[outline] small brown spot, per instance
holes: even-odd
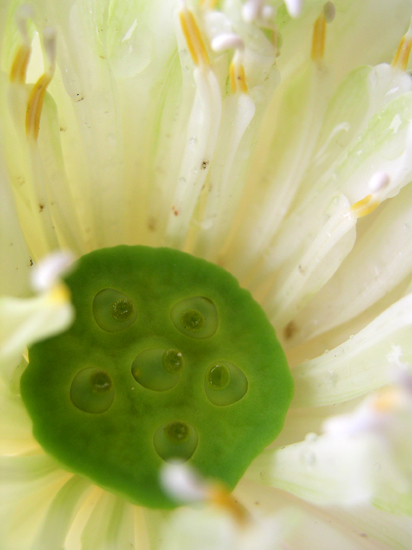
[[[254,504],[256,505],[260,505],[260,502],[259,501],[255,501]]]
[[[301,265],[300,263],[298,267],[300,273],[303,275],[305,274],[305,270]]]
[[[44,204],[40,203],[39,204],[39,212],[42,212],[44,210],[45,206]]]
[[[201,169],[205,170],[209,164],[209,161],[203,161],[201,165]]]
[[[283,332],[285,340],[291,339],[298,331],[299,330],[294,321],[290,321],[285,327]]]
[[[34,265],[33,260],[30,258],[29,262],[31,263],[28,265],[33,266]]]
[[[368,538],[368,535],[366,533],[362,532],[361,534],[360,532],[360,537],[367,538]]]
[[[102,55],[98,56],[102,59],[106,59],[106,57]]]
[[[60,127],[60,132],[64,132],[68,129],[66,127]]]
[[[76,102],[80,102],[80,101],[84,100],[84,96],[80,96],[80,94],[78,93],[76,94],[77,98],[75,100]]]
[[[179,214],[178,210],[174,207],[176,206],[172,206],[172,210],[175,216],[178,216]]]
[[[156,220],[153,216],[149,216],[147,224],[148,224],[148,228],[149,230],[154,232],[156,229]]]

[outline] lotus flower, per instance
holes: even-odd
[[[3,550],[254,549],[408,549],[412,539],[412,382],[412,294],[412,80],[408,73],[412,31],[408,26],[412,11],[408,0],[338,0],[334,2],[281,0],[152,0],[31,0],[27,3],[3,0],[0,7],[0,188],[1,192],[0,409],[0,538]],[[295,394],[280,436],[251,463],[233,493],[184,465],[168,464],[162,474],[163,488],[183,505],[169,512],[140,507],[64,468],[37,443],[19,388],[30,345],[68,330],[76,314],[63,276],[73,257],[120,244],[175,248],[217,264],[233,274],[263,308],[285,351],[295,384]]]

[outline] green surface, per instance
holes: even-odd
[[[69,470],[80,474],[131,502],[151,507],[170,508],[176,505],[164,493],[159,483],[159,471],[164,461],[177,457],[186,460],[204,476],[220,479],[230,490],[234,487],[250,463],[280,432],[293,392],[293,384],[284,354],[262,309],[252,298],[249,292],[240,288],[235,278],[218,266],[173,249],[121,246],[96,251],[82,257],[66,281],[71,290],[77,319],[67,332],[32,346],[29,351],[29,365],[21,378],[21,393],[34,425],[34,435],[44,449]]]

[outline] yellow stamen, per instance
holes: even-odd
[[[208,65],[210,64],[208,54],[201,35],[200,31],[193,15],[188,9],[184,9],[179,14],[179,18],[182,29],[190,54],[195,65],[203,64]]]
[[[10,74],[10,82],[16,82],[20,84],[24,84],[26,80],[27,69],[31,54],[31,47],[23,43],[20,47],[17,53],[12,66]]]
[[[216,486],[211,489],[210,494],[210,499],[211,503],[219,507],[224,509],[231,514],[238,523],[243,525],[247,522],[248,518],[247,512],[243,506],[233,498],[233,497],[226,489],[221,486]]]
[[[234,93],[239,89],[244,93],[247,93],[248,90],[246,82],[244,69],[243,65],[236,65],[232,62],[230,66],[229,72],[231,88],[231,92]]]
[[[69,289],[66,285],[62,283],[57,283],[49,292],[49,298],[51,302],[58,305],[62,305],[71,302],[71,293]]]
[[[321,14],[315,22],[313,29],[311,57],[313,61],[317,61],[318,62],[322,60],[324,55],[324,51],[326,32],[326,22],[323,10]]]
[[[49,71],[40,77],[33,87],[29,97],[26,114],[26,135],[32,137],[37,140],[39,131],[40,120],[44,99],[47,88],[53,77],[53,72]]]
[[[396,67],[403,71],[406,70],[412,45],[412,37],[409,31],[402,38],[400,42],[396,53],[392,62],[392,67]]]
[[[237,89],[236,82],[235,67],[233,63],[231,63],[230,66],[229,73],[231,88],[231,92],[234,93],[235,93]]]
[[[365,197],[359,201],[353,204],[350,209],[356,216],[358,218],[365,216],[374,211],[380,204],[378,200],[371,194],[370,194]]]

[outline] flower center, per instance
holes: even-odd
[[[230,489],[234,487],[250,463],[279,433],[292,395],[292,381],[283,352],[262,309],[231,275],[218,266],[172,249],[121,246],[90,253],[79,260],[76,268],[66,279],[76,311],[76,320],[67,332],[34,345],[29,350],[29,365],[21,378],[21,393],[33,423],[34,435],[44,449],[68,469],[121,496],[131,502],[151,507],[169,508],[175,505],[163,491],[159,481],[159,471],[165,461],[175,460],[188,461],[205,477],[217,479]]]

